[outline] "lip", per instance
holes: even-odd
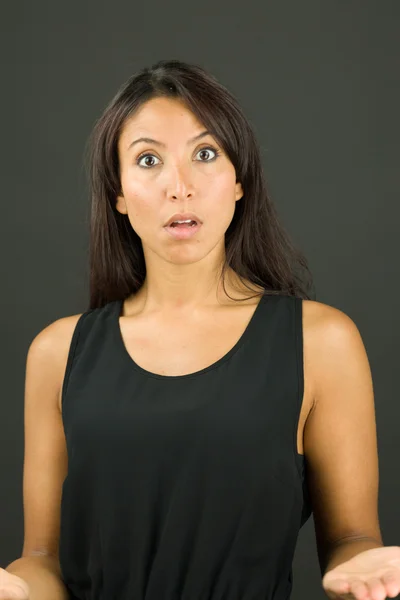
[[[194,213],[177,213],[170,217],[170,218],[164,225],[164,227],[169,227],[173,221],[180,220],[187,220],[189,219],[198,222],[196,223],[201,225],[202,223],[201,219]]]
[[[183,240],[188,239],[192,237],[199,231],[202,226],[201,222],[197,221],[197,225],[193,226],[188,226],[183,228],[167,226],[164,226],[164,228],[167,232],[170,235],[174,238],[178,240]]]

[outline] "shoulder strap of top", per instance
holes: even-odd
[[[62,388],[62,399],[64,398],[66,393],[69,379],[77,348],[79,339],[83,326],[85,320],[88,315],[93,312],[94,309],[90,309],[81,314],[75,326],[70,345],[67,361],[65,373]]]
[[[294,318],[295,346],[297,367],[298,389],[297,421],[299,421],[304,393],[304,371],[303,348],[303,301],[301,297],[293,297],[294,305]],[[297,445],[297,427],[298,423],[296,423],[296,447]]]

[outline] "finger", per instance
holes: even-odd
[[[386,588],[387,594],[389,598],[394,598],[400,594],[400,577],[398,572],[394,572],[390,571],[381,577],[381,579]]]
[[[333,592],[332,590],[326,590],[324,587],[324,591],[327,596],[328,596],[329,600],[338,600],[338,596],[337,592]]]
[[[365,582],[358,580],[353,580],[349,582],[350,584],[350,594],[357,600],[371,600],[370,592]]]
[[[345,581],[340,579],[330,580],[326,587],[324,585],[324,590],[330,599],[335,600],[338,595],[343,596],[349,591],[349,584],[347,580]]]
[[[366,583],[372,600],[386,600],[387,596],[385,587],[381,579],[377,578],[369,578]]]

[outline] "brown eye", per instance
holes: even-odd
[[[138,165],[144,168],[150,168],[154,166],[154,164],[149,164],[149,160],[145,160],[145,164],[140,164],[144,158],[145,159],[156,158],[155,156],[149,153],[139,156],[136,162]]]
[[[205,153],[207,158],[207,154],[211,151],[215,156],[209,160],[202,160],[199,162],[211,162],[215,160],[220,154],[217,150],[212,147],[205,147],[201,149],[197,154],[203,154]]]

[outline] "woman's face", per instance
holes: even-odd
[[[213,252],[219,261],[224,250],[224,235],[231,222],[237,201],[243,196],[242,185],[237,183],[234,166],[210,133],[194,141],[191,140],[205,131],[204,127],[180,100],[165,98],[152,98],[138,110],[124,125],[118,144],[120,167],[122,195],[118,196],[116,207],[119,212],[127,215],[133,228],[141,239],[145,256],[150,252],[167,261],[183,264],[196,262]],[[188,239],[175,239],[164,226],[174,213],[195,213],[203,223]],[[141,137],[152,138],[153,142],[134,142]]]

